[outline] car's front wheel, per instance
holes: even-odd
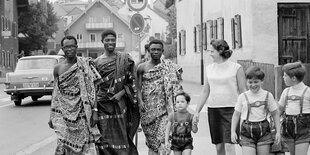
[[[15,101],[14,102],[16,106],[20,106],[22,102],[22,99],[19,99]]]

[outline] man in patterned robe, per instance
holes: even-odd
[[[174,111],[174,95],[182,88],[180,84],[181,78],[182,69],[178,66],[170,61],[166,59],[160,59],[164,51],[164,47],[162,41],[154,39],[149,44],[149,51],[151,59],[139,65],[137,70],[138,90],[138,98],[140,110],[141,118],[141,125],[144,133],[146,137],[146,144],[149,149],[149,155],[158,155],[163,153],[164,149],[165,128],[167,122],[168,114],[169,113]]]
[[[133,142],[133,137],[137,130],[139,123],[139,112],[135,92],[136,92],[134,82],[134,62],[131,58],[128,53],[115,52],[116,42],[116,33],[112,30],[107,30],[102,33],[102,41],[106,52],[95,60],[96,67],[100,74],[103,80],[99,87],[97,92],[98,98],[99,122],[98,126],[102,136],[98,144],[99,150],[101,155],[137,155],[138,153],[137,149]]]
[[[54,71],[54,89],[52,97],[50,120],[49,124],[51,128],[55,130],[57,137],[57,146],[55,154],[58,155],[82,155],[87,154],[92,155],[96,155],[95,141],[99,139],[100,135],[99,131],[94,121],[97,118],[96,113],[92,113],[92,109],[96,107],[96,96],[95,85],[101,78],[90,58],[82,58],[76,56],[77,42],[73,36],[67,36],[62,39],[61,44],[64,51],[66,60],[55,66]]]

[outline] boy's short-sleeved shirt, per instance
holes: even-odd
[[[248,103],[245,97],[244,93],[246,93],[250,103],[252,103],[258,101],[265,101],[266,99],[267,93],[269,93],[267,104],[267,112],[265,106],[255,107],[251,107],[251,111],[249,117],[249,121],[253,122],[257,122],[262,121],[266,119],[266,115],[268,111],[271,112],[272,112],[278,108],[274,98],[272,94],[266,90],[260,89],[257,93],[253,93],[249,90],[239,95],[235,109],[236,111],[241,112],[241,120],[246,120],[247,115],[248,111]]]
[[[307,86],[302,82],[301,82],[298,84],[285,89],[284,90],[281,95],[279,102],[279,105],[283,107],[285,104],[287,95],[290,96],[294,95],[298,96],[302,96],[302,95],[304,91]],[[300,101],[298,100],[294,100],[296,101],[289,100],[288,102],[287,100],[287,105],[285,108],[285,113],[288,115],[296,115],[300,114]],[[304,96],[303,103],[303,113],[310,113],[310,89],[308,86],[308,89],[305,94]],[[289,93],[287,93],[287,92],[289,88]]]

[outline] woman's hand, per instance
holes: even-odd
[[[199,120],[199,113],[196,112],[194,115],[193,119],[193,123],[194,122],[198,124]]]
[[[236,132],[231,132],[231,141],[236,144],[238,144],[238,142],[239,140],[237,135]]]

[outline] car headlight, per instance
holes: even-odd
[[[44,81],[48,81],[48,77],[42,77],[42,79],[40,80]]]

